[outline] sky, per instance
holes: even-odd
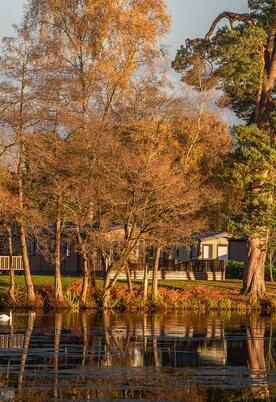
[[[212,22],[217,15],[223,11],[228,11],[243,12],[247,11],[247,0],[166,0],[168,7],[168,11],[172,19],[172,24],[170,33],[165,37],[161,39],[161,44],[166,46],[170,59],[173,60],[177,49],[184,43],[186,38],[203,37],[208,30]],[[12,24],[17,24],[22,20],[24,5],[27,0],[0,0],[0,38],[13,35]],[[233,116],[227,112],[226,119],[231,124],[233,120]],[[172,72],[170,75],[173,80],[178,80],[178,75]]]
[[[243,12],[247,10],[247,0],[167,0],[169,13],[172,17],[172,27],[171,32],[167,37],[162,40],[163,44],[168,46],[172,58],[178,48],[188,36],[190,38],[204,36],[214,18],[222,11],[232,11]],[[27,0],[0,0],[0,37],[12,35],[12,24],[20,22],[23,14],[23,7]]]

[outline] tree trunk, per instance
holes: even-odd
[[[248,261],[244,271],[243,281],[243,285],[241,293],[245,295],[249,295],[255,298],[263,297],[265,293],[265,282],[264,277],[265,265],[267,250],[267,241],[256,237],[248,239],[249,245],[249,250]]]
[[[81,292],[80,297],[80,305],[83,309],[87,307],[87,299],[89,288],[91,284],[91,275],[89,267],[89,260],[84,242],[83,238],[81,236],[80,228],[78,224],[76,227],[77,235],[83,261],[83,279]]]
[[[270,281],[272,282],[274,281],[273,274],[273,251],[270,251],[268,257],[269,270],[270,276]]]
[[[152,299],[153,303],[155,303],[157,302],[158,294],[158,277],[159,261],[161,249],[160,247],[157,247],[155,254],[154,264],[152,282]]]
[[[83,251],[82,255],[83,261],[83,280],[80,298],[80,306],[83,308],[87,307],[87,299],[88,295],[89,287],[91,283],[90,271],[89,266],[88,258],[86,252]]]
[[[126,267],[126,272],[128,287],[129,293],[132,294],[133,292],[133,288],[131,276],[131,272],[129,266],[129,264],[127,264]]]
[[[120,261],[116,261],[116,263],[110,264],[107,269],[105,275],[104,285],[103,302],[103,308],[105,309],[109,307],[110,303],[111,291],[114,287],[116,284],[119,277],[119,274],[124,270],[127,263],[128,262]],[[116,272],[113,278],[111,280],[111,275],[112,269],[115,273]],[[118,266],[121,268],[116,269],[116,266]]]
[[[62,286],[61,269],[60,264],[61,266],[61,218],[59,209],[59,205],[58,204],[58,209],[56,221],[55,252],[55,301],[58,307],[64,307],[66,303],[64,298]]]
[[[26,236],[26,232],[24,223],[23,218],[24,205],[23,200],[23,189],[22,174],[21,167],[19,167],[19,180],[18,184],[19,198],[20,216],[18,221],[20,230],[20,238],[22,254],[24,269],[25,282],[27,290],[27,294],[29,303],[32,304],[35,302],[35,294],[30,268],[29,258],[28,254]]]
[[[110,305],[111,290],[110,286],[111,282],[111,272],[108,268],[105,273],[104,284],[103,302],[103,307],[104,309],[108,309]]]
[[[144,276],[143,280],[144,284],[143,299],[144,303],[146,303],[148,294],[148,266],[147,262],[144,266]]]
[[[91,272],[93,272],[93,278],[92,276],[91,281],[92,285],[96,287],[96,271],[97,259],[97,255],[95,251],[93,251],[90,259],[91,265]]]
[[[6,226],[6,229],[8,234],[8,238],[9,258],[9,272],[10,286],[9,293],[12,300],[13,301],[15,301],[15,282],[14,277],[13,258],[13,252],[12,235],[12,231],[10,226]]]

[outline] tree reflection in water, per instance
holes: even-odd
[[[31,338],[33,331],[36,315],[36,312],[29,312],[28,316],[26,332],[24,337],[24,341],[21,360],[20,369],[18,379],[18,390],[20,391],[22,387],[25,372],[25,368],[28,355],[29,346]]]
[[[270,383],[272,374],[266,370],[275,368],[273,330],[275,326],[273,319],[268,320],[258,316],[227,318],[212,316],[188,314],[147,315],[127,314],[118,315],[107,312],[97,315],[82,312],[78,315],[59,313],[49,316],[29,314],[23,326],[21,315],[15,315],[14,332],[0,334],[1,380],[0,400],[5,400],[2,392],[16,392],[17,396],[10,400],[28,400],[32,401],[57,400],[90,400],[103,398],[158,400],[206,401],[212,399],[218,401],[227,400],[233,396],[241,395],[242,390],[253,393],[257,399],[264,399],[272,396]],[[269,337],[265,339],[266,323],[269,331]],[[247,378],[247,388],[242,383]],[[240,367],[238,371],[233,370],[234,366]]]
[[[250,370],[250,374],[252,381],[252,390],[255,396],[261,399],[265,399],[269,397],[269,389],[267,381],[267,366],[265,356],[265,345],[264,341],[265,333],[266,328],[264,319],[261,317],[257,317],[253,315],[249,318],[249,322],[247,328],[247,342],[248,362],[248,366]]]
[[[60,343],[62,328],[62,321],[63,317],[61,312],[55,314],[55,322],[54,343],[54,355],[53,359],[54,377],[54,399],[56,400],[58,399],[59,383],[59,355]]]

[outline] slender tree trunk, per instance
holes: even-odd
[[[273,274],[273,251],[270,251],[268,254],[268,261],[269,269],[270,277],[270,281],[272,282],[274,281]]]
[[[13,257],[13,252],[12,235],[12,231],[11,227],[7,225],[6,228],[8,235],[8,239],[9,259],[9,272],[10,286],[9,293],[12,300],[13,301],[15,301],[15,281],[14,276]]]
[[[83,279],[81,292],[80,297],[80,306],[83,308],[87,307],[87,300],[89,288],[91,284],[91,275],[89,267],[89,260],[84,242],[84,241],[81,236],[80,227],[77,225],[76,229],[77,231],[78,240],[81,251],[81,253],[83,261]]]
[[[273,273],[273,264],[270,258],[269,265],[270,279],[271,282],[274,282]]]
[[[25,208],[24,203],[23,171],[26,164],[26,159],[25,144],[24,133],[23,118],[25,95],[25,83],[26,66],[24,62],[22,71],[21,80],[21,84],[19,104],[19,111],[18,119],[19,125],[17,129],[17,136],[19,140],[19,159],[17,169],[18,198],[20,215],[18,221],[20,232],[20,238],[24,270],[25,282],[27,290],[27,294],[29,303],[32,304],[35,302],[35,293],[31,274],[30,265],[27,247],[27,239],[25,226],[23,217]]]
[[[57,304],[58,307],[64,307],[66,303],[64,298],[62,286],[61,267],[61,221],[60,208],[58,204],[58,209],[56,221],[55,247],[55,300]],[[59,205],[59,200],[58,203]]]
[[[144,266],[144,276],[143,281],[144,285],[143,294],[143,299],[144,303],[146,303],[148,295],[148,265],[147,262]]]
[[[27,246],[26,233],[23,217],[24,206],[23,199],[23,185],[21,167],[19,167],[19,200],[20,216],[18,221],[19,225],[20,233],[20,238],[22,254],[24,269],[25,282],[27,290],[27,294],[29,303],[33,304],[35,301],[35,293],[31,273],[29,259]]]
[[[129,293],[132,294],[133,292],[133,288],[131,274],[129,264],[127,264],[126,267],[126,272],[128,287]]]
[[[91,272],[93,272],[93,278],[92,276],[91,281],[92,285],[96,287],[96,266],[97,262],[96,253],[95,251],[92,251],[92,254],[90,259],[91,263]]]
[[[83,280],[80,298],[80,306],[84,308],[88,306],[87,301],[89,288],[91,284],[91,278],[88,259],[86,252],[84,252],[82,253],[83,263]]]
[[[262,239],[255,237],[249,239],[249,255],[248,262],[244,270],[243,285],[241,293],[245,295],[249,295],[256,298],[264,296],[265,292],[265,282],[264,277],[265,265],[267,250],[267,240]]]
[[[110,286],[111,284],[111,272],[108,268],[105,273],[104,284],[103,302],[103,307],[104,309],[108,309],[110,304],[111,290]]]
[[[162,248],[158,247],[157,248],[155,252],[155,255],[153,271],[152,284],[152,299],[153,303],[155,303],[157,302],[158,294],[158,279],[159,261],[161,249]]]

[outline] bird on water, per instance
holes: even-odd
[[[6,322],[11,320],[12,318],[12,312],[10,309],[10,313],[9,315],[5,314],[0,314],[0,321],[2,321]]]

